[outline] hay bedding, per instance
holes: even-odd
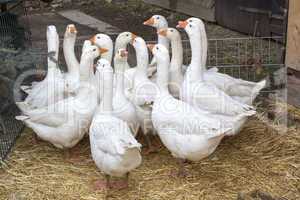
[[[241,197],[246,193],[257,190],[269,193],[276,197],[283,197],[287,199],[300,199],[300,137],[296,129],[290,128],[287,134],[280,134],[256,119],[252,119],[240,134],[234,137],[224,139],[214,154],[201,162],[185,166],[190,173],[188,177],[183,179],[170,177],[169,172],[177,168],[176,161],[165,148],[161,149],[159,153],[143,156],[143,165],[131,173],[130,180],[130,186],[127,190],[93,191],[93,184],[95,180],[104,178],[103,174],[97,169],[91,159],[88,139],[83,140],[78,146],[80,161],[76,163],[66,162],[61,151],[44,142],[35,145],[31,143],[32,137],[31,130],[27,130],[19,140],[7,163],[0,172],[0,199],[84,199],[88,200],[105,199],[178,199],[237,199],[239,192]]]

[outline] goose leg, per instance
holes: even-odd
[[[186,163],[188,162],[184,159],[178,159],[177,162],[179,166],[177,170],[176,171],[172,171],[171,174],[172,177],[175,177],[184,178],[188,176],[188,172],[185,168],[185,163]]]
[[[152,153],[156,153],[158,151],[156,147],[154,147],[151,141],[149,134],[144,134],[145,139],[147,143],[147,148],[145,152],[146,155],[148,155]]]
[[[118,190],[122,189],[125,189],[129,187],[129,172],[127,172],[124,179],[120,181],[117,181],[113,183],[113,189],[120,189]]]
[[[41,140],[37,135],[36,133],[33,133],[32,144],[36,145],[39,144],[39,143]]]
[[[105,181],[101,180],[98,180],[94,182],[94,188],[93,186],[94,191],[109,189],[111,188],[110,180],[110,176],[109,175],[105,175]]]

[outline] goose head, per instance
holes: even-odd
[[[111,38],[108,35],[104,34],[96,34],[89,40],[93,43],[91,44],[98,46],[100,48],[104,48],[109,50],[101,55],[107,57],[110,62],[111,60],[113,48],[113,42]]]
[[[145,40],[140,37],[134,35],[131,41],[131,43],[135,49],[137,51],[135,52],[140,52],[144,50],[145,49],[147,49],[147,46]]]
[[[88,50],[88,47],[92,46],[92,42],[89,40],[85,40],[82,47],[82,55],[86,50],[87,48]]]
[[[167,48],[163,45],[159,44],[153,45],[154,44],[150,44],[146,46],[150,49],[150,50],[155,58],[157,59],[158,63],[161,62],[161,63],[165,63],[169,61],[170,59],[169,52]]]
[[[130,32],[122,32],[124,33],[120,33],[116,39],[116,51],[120,50],[118,49],[122,49],[126,48],[127,45],[131,42],[132,38],[133,38],[137,37],[132,33]]]
[[[51,25],[47,26],[47,36],[53,34],[51,35],[56,35],[57,34],[57,30],[55,26],[54,25]]]
[[[200,24],[198,22],[194,21],[190,22],[187,20],[185,21],[179,21],[177,27],[178,28],[184,29],[187,33],[189,36],[193,36],[198,34],[199,35],[201,30],[200,28]]]
[[[91,59],[95,59],[100,56],[104,53],[106,53],[108,50],[104,48],[100,48],[94,45],[90,45],[92,46],[87,46],[85,49],[84,56],[87,58]]]
[[[162,36],[167,38],[172,41],[177,40],[179,40],[177,39],[181,40],[181,36],[179,32],[179,31],[174,28],[163,28],[165,29],[160,29],[158,32],[158,34]]]
[[[168,23],[165,17],[160,15],[153,15],[153,16],[144,22],[143,24],[149,26],[153,27],[157,29],[166,28],[168,28]]]
[[[111,85],[107,83],[105,84],[106,81],[110,82],[107,80],[111,79],[111,74],[113,74],[113,70],[111,66],[111,63],[107,60],[102,58],[97,61],[96,71],[98,78],[97,77],[100,90],[100,97],[103,97],[105,90],[109,90],[111,89]]]
[[[102,59],[102,58],[98,60],[97,63],[97,68],[96,66],[97,71],[102,73],[103,72],[107,71],[110,72],[112,71],[112,68],[110,62],[105,59]]]
[[[65,36],[72,38],[76,38],[78,32],[74,24],[71,24],[67,25],[65,33]]]
[[[190,23],[195,23],[200,25],[204,25],[204,23],[201,19],[194,17],[190,17],[192,18],[189,18],[185,21],[188,21]]]

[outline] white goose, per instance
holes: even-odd
[[[182,160],[198,161],[208,156],[213,153],[226,133],[232,129],[228,128],[224,128],[221,120],[218,120],[207,116],[206,113],[202,113],[189,104],[175,98],[169,93],[168,84],[169,64],[170,66],[169,54],[168,50],[162,45],[150,46],[157,62],[157,84],[159,88],[159,91],[155,99],[152,112],[152,116],[153,124],[164,145],[165,145],[175,158]],[[180,166],[179,174],[183,173],[183,165]]]
[[[204,24],[202,20],[197,18],[192,17],[185,21],[180,23],[183,29],[188,23],[192,23],[198,27],[199,33],[192,35],[190,33],[190,40],[193,40],[194,43],[200,43],[201,46],[196,47],[192,50],[196,52],[201,52],[201,61],[202,59],[201,65],[199,62],[199,67],[201,67],[204,75],[204,80],[215,85],[220,89],[237,100],[251,105],[253,101],[259,93],[266,85],[265,79],[257,83],[234,78],[230,76],[213,70],[211,71],[206,70],[207,53],[208,43]]]
[[[184,28],[189,35],[192,51],[192,58],[191,63],[185,75],[181,90],[181,99],[186,102],[190,104],[200,108],[211,112],[215,114],[223,114],[233,116],[240,115],[251,116],[255,114],[254,108],[246,104],[241,103],[233,99],[224,92],[218,89],[215,85],[205,81],[203,73],[205,70],[201,67],[202,63],[201,51],[199,51],[201,48],[201,43],[199,42],[200,34],[200,27],[196,24],[185,21],[179,23],[179,27]]]
[[[142,161],[140,150],[141,145],[136,141],[127,123],[113,115],[113,108],[112,103],[113,99],[113,71],[108,61],[104,59],[101,59],[99,65],[102,69],[101,70],[104,75],[103,78],[104,82],[103,86],[104,92],[103,100],[94,116],[90,129],[90,142],[92,157],[97,167],[106,174],[106,184],[98,184],[98,189],[104,189],[100,186],[106,187],[110,187],[117,184],[110,185],[109,176],[120,177],[126,175],[126,179],[123,183],[118,185],[122,188],[128,187],[128,178],[129,172],[138,167]]]
[[[161,37],[165,37],[171,41],[172,56],[169,71],[169,88],[170,92],[175,98],[179,98],[180,96],[180,90],[182,83],[184,79],[184,73],[182,69],[183,63],[183,50],[180,33],[175,29],[173,28],[168,28],[166,29],[161,29],[157,32]]]
[[[32,128],[37,135],[41,139],[49,142],[55,146],[55,147],[63,149],[67,148],[68,149],[74,147],[83,137],[88,130],[90,124],[95,110],[97,106],[97,92],[95,87],[87,82],[82,82],[76,96],[72,96],[57,102],[46,107],[28,111],[25,115],[21,116],[17,116],[16,119],[23,121],[28,127]],[[101,54],[96,46],[92,46],[85,52],[84,57],[88,57],[93,60]]]
[[[154,135],[155,134],[152,123],[151,117],[151,113],[152,109],[150,104],[152,103],[155,97],[157,90],[156,85],[148,78],[147,73],[147,69],[149,61],[148,49],[145,41],[141,37],[137,37],[132,39],[132,44],[135,48],[137,60],[137,67],[136,71],[134,75],[133,83],[133,87],[126,93],[127,98],[135,105],[136,111],[140,125],[147,139],[149,150],[150,153],[153,149],[148,135],[151,131]]]
[[[135,136],[137,135],[139,127],[137,116],[134,105],[126,98],[124,90],[124,70],[126,69],[127,59],[128,52],[124,49],[120,49],[116,52],[114,60],[115,75],[115,79],[116,87],[114,88],[113,107],[113,115],[125,121],[126,121]]]
[[[66,84],[62,73],[58,67],[57,60],[58,62],[59,41],[59,37],[56,30],[55,26],[47,26],[47,37],[48,55],[49,53],[48,60],[47,75],[43,81],[33,83],[31,89],[27,91],[28,95],[24,101],[16,103],[22,112],[26,112],[27,110],[39,108],[52,104],[64,98],[64,91],[66,90]],[[72,88],[67,88],[68,90]]]

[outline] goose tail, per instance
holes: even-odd
[[[253,89],[253,94],[257,95],[264,87],[265,89],[266,84],[266,80],[261,80],[263,81],[258,82],[254,88]]]

